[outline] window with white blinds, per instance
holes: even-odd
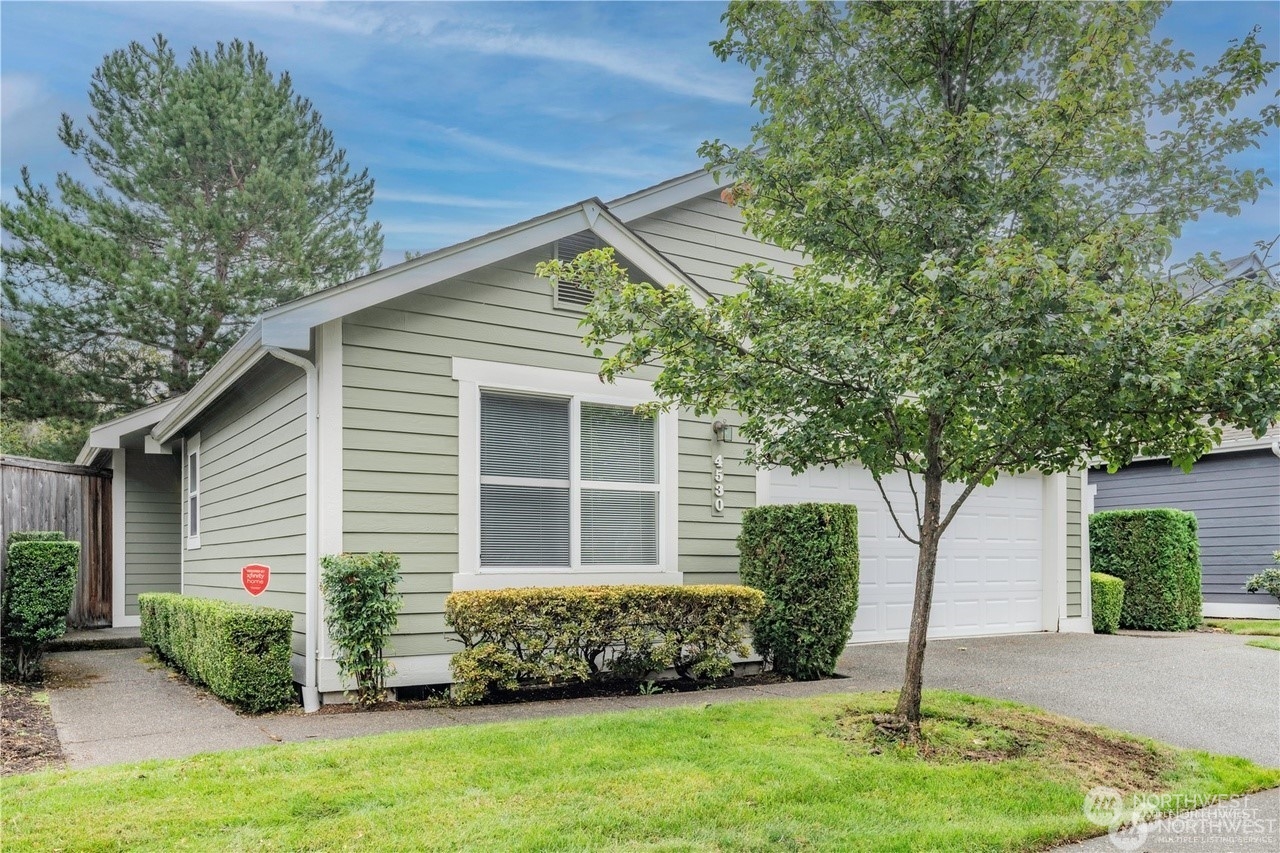
[[[659,561],[659,514],[660,492],[657,431],[654,419],[640,416],[629,407],[584,401],[579,399],[485,390],[480,393],[480,566],[489,567],[655,566]]]

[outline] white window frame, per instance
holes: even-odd
[[[201,531],[203,516],[201,489],[202,476],[200,470],[201,437],[199,433],[185,440],[183,458],[184,508],[184,519],[186,523],[186,550],[198,550],[201,546]],[[190,533],[192,526],[191,509],[193,497],[196,505],[195,524],[195,533]],[[196,482],[192,483],[191,475],[193,457]]]
[[[459,522],[458,571],[454,578],[453,589],[485,589],[515,586],[573,585],[623,583],[682,583],[678,562],[678,415],[672,411],[657,415],[658,483],[651,488],[658,494],[657,565],[581,565],[581,488],[649,491],[648,484],[581,481],[580,458],[580,404],[591,403],[632,407],[655,399],[651,384],[639,380],[619,379],[615,384],[605,385],[594,374],[460,358],[452,358],[452,377],[459,382]],[[519,566],[484,567],[480,566],[480,391],[515,392],[570,399],[570,563],[569,567]]]

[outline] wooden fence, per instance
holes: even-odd
[[[84,466],[0,455],[0,542],[7,542],[8,533],[15,531],[48,530],[62,531],[69,539],[81,542],[81,559],[75,594],[68,618],[69,627],[109,627],[112,620],[112,506],[111,470],[95,470]],[[4,575],[5,548],[0,547],[0,581]]]

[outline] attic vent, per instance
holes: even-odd
[[[583,231],[558,240],[555,244],[555,259],[567,262],[571,261],[583,252],[604,247],[604,243],[592,231]],[[556,285],[553,300],[556,307],[579,311],[591,302],[593,294],[590,289],[576,285],[571,282],[559,281]]]

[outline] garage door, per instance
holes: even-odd
[[[929,637],[948,637],[1041,631],[1043,499],[1040,474],[1001,477],[992,487],[975,490],[948,529],[941,541]],[[853,630],[853,641],[899,640],[908,637],[918,549],[900,535],[870,475],[861,466],[809,471],[794,476],[784,469],[772,471],[768,499],[772,503],[828,502],[853,503],[858,507],[861,565],[859,606]],[[885,487],[908,531],[913,527],[914,510],[905,475],[886,479]],[[944,495],[944,508],[959,490],[949,486]]]

